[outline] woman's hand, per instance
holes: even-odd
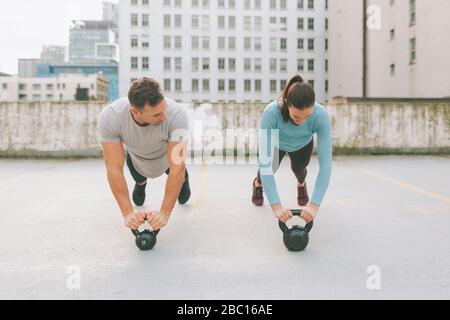
[[[311,203],[308,203],[302,210],[301,214],[301,218],[307,223],[309,223],[314,220],[316,216],[319,209],[319,206],[315,204]]]

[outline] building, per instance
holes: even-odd
[[[66,53],[65,55],[66,49],[67,48],[63,46],[51,45],[46,45],[42,47],[41,58],[42,59],[40,59],[42,63],[51,63],[55,64],[60,63],[64,63],[65,61]]]
[[[108,82],[102,74],[85,76],[86,75],[61,74],[61,76],[49,78],[21,78],[17,76],[0,77],[0,101],[62,101],[85,100],[92,100],[107,101],[108,97]]]
[[[120,14],[119,22],[120,64],[119,77],[120,95],[125,96],[132,81],[143,76],[149,76],[160,82],[166,94],[179,101],[209,101],[213,102],[228,101],[244,102],[255,101],[268,102],[276,98],[292,76],[299,73],[314,85],[319,102],[327,99],[327,0],[247,0],[243,1],[229,0],[191,0],[187,1],[175,0],[150,1],[146,0],[120,0],[119,5]]]
[[[118,23],[119,25],[119,7],[118,3],[109,2],[104,0],[103,5],[103,21],[113,21],[117,27]]]
[[[110,21],[97,21],[80,20],[76,21],[73,21],[70,31],[69,52],[69,58],[70,62],[81,63],[96,61],[109,62],[118,60],[118,46],[116,40],[116,26],[114,22]]]
[[[56,77],[62,74],[70,74],[89,75],[102,73],[109,83],[108,90],[108,101],[115,101],[118,97],[118,64],[115,62],[103,63],[94,61],[90,63],[75,63],[53,64],[41,64],[37,65],[37,71],[36,76],[42,78]]]
[[[17,100],[18,96],[18,78],[17,76],[13,76],[5,73],[0,73],[0,102],[9,101],[13,101]]]
[[[398,98],[437,98],[450,97],[450,64],[448,60],[450,49],[450,20],[448,16],[450,9],[450,1],[446,0],[341,0],[337,1],[329,1],[330,75],[330,97],[339,96],[373,98],[387,97]]]
[[[19,59],[18,62],[18,73],[19,77],[25,77],[29,78],[31,77],[35,77],[37,73],[37,65],[42,62],[41,61],[40,59]]]

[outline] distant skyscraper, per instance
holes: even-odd
[[[118,3],[114,3],[105,1],[103,3],[103,20],[106,21],[113,21],[117,26],[119,22],[119,7]]]
[[[69,53],[70,61],[78,63],[82,62],[103,61],[117,61],[118,57],[118,46],[116,42],[116,24],[112,21],[95,21],[80,20],[76,21],[73,21],[70,33],[70,46]]]
[[[18,64],[18,76],[21,78],[27,78],[36,77],[37,73],[37,66],[40,62],[41,63],[40,59],[19,59]]]
[[[65,61],[65,52],[66,48],[64,46],[48,45],[49,46],[44,46],[42,47],[41,58],[41,62],[44,63],[64,63]]]

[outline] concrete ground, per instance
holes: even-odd
[[[107,184],[103,162],[99,160],[48,161],[0,160],[0,299],[317,299],[432,299],[450,299],[450,157],[390,157],[335,157],[331,185],[310,236],[310,244],[304,253],[290,253],[283,245],[281,232],[268,206],[256,207],[250,203],[251,182],[256,172],[254,165],[189,165],[193,195],[189,205],[176,207],[169,224],[158,236],[158,244],[152,252],[140,252],[135,245],[133,237],[126,228]],[[295,180],[286,158],[276,176],[285,206],[296,207],[296,193]],[[166,177],[153,180],[148,187],[146,209],[159,209]],[[307,182],[311,194],[318,167],[317,158],[311,163]],[[132,180],[127,171],[127,179],[132,189]]]

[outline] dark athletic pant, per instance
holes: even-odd
[[[140,184],[141,184],[147,181],[147,177],[142,176],[141,174],[137,172],[132,162],[130,155],[127,152],[126,161],[127,165],[134,180],[136,182]],[[170,171],[168,168],[167,171],[165,173],[168,175]],[[187,169],[186,172],[185,177],[187,178],[188,176]]]
[[[300,184],[304,184],[307,174],[307,170],[306,168],[309,164],[311,157],[313,149],[314,143],[312,139],[311,142],[303,148],[293,152],[288,152],[281,150],[275,148],[275,152],[278,150],[279,154],[279,159],[278,163],[273,162],[272,166],[274,174],[279,168],[280,164],[287,152],[291,161],[291,168]],[[260,173],[258,169],[257,181],[260,185],[261,183]]]

